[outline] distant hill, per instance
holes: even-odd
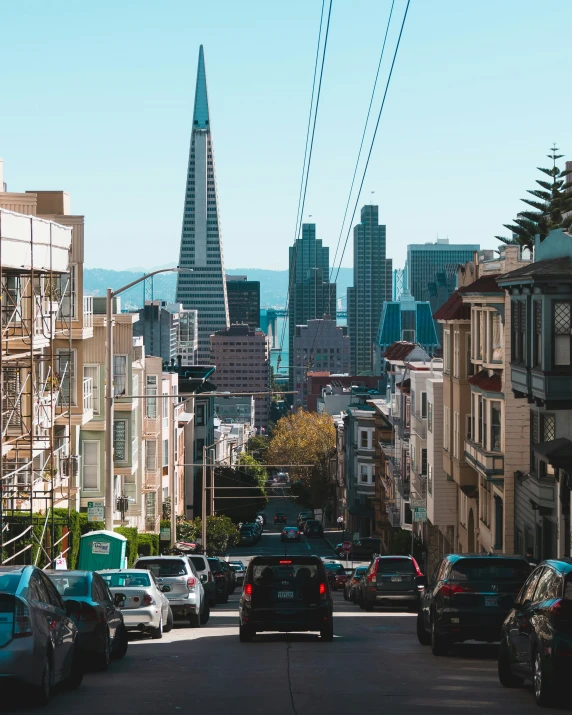
[[[261,287],[261,307],[284,307],[288,289],[288,270],[279,271],[254,268],[226,269],[227,274],[247,275],[250,280],[260,281]],[[87,268],[84,272],[84,289],[87,295],[104,296],[107,288],[116,289],[134,280],[142,275],[145,271],[117,271],[105,269],[92,269]],[[174,302],[176,285],[176,273],[157,274],[153,279],[153,298]],[[122,304],[124,308],[131,309],[139,307],[143,304],[145,293],[144,282],[122,295]],[[337,284],[337,297],[344,297],[343,307],[346,307],[345,296],[347,291],[347,287],[352,285],[353,279],[353,268],[340,268]]]

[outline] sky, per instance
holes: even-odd
[[[225,261],[227,267],[287,268],[288,248],[293,240],[322,0],[200,0],[147,1],[28,0],[24,3],[3,3],[1,57],[5,70],[0,115],[0,149],[8,191],[63,189],[71,194],[72,213],[86,215],[85,266],[116,269],[149,268],[177,261],[178,256],[199,44],[204,45]],[[443,239],[495,248],[495,235],[508,233],[503,227],[524,205],[518,202],[533,185],[553,141],[572,160],[570,69],[568,32],[572,24],[572,1],[562,0],[412,0],[358,208],[372,201],[380,206],[380,222],[387,224],[387,253],[397,267],[404,265],[407,244]],[[317,236],[335,251],[392,0],[334,0],[303,220],[317,223]],[[406,0],[397,0],[373,110],[377,114]],[[352,266],[352,234],[341,265]]]

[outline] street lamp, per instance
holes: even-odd
[[[114,495],[113,488],[114,467],[113,450],[114,446],[113,439],[114,426],[113,421],[114,417],[113,394],[113,299],[120,294],[141,282],[157,274],[168,272],[192,272],[192,269],[178,267],[159,269],[144,275],[124,286],[115,290],[108,288],[106,294],[106,358],[105,362],[106,368],[105,372],[106,378],[105,403],[105,500],[104,512],[105,520],[105,529],[113,532]]]

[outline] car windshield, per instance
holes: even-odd
[[[530,573],[531,569],[529,564],[525,561],[491,558],[484,557],[479,559],[462,559],[454,563],[451,570],[450,579],[458,581],[509,581],[516,580],[524,582]]]
[[[368,567],[357,567],[355,570],[354,574],[354,578],[358,578],[362,576],[368,569]]]
[[[205,570],[206,568],[204,560],[202,557],[192,556],[190,558],[191,562],[195,568],[199,571]]]
[[[21,577],[21,572],[10,572],[8,573],[0,573],[0,593],[11,594],[11,595],[15,594],[19,584]]]
[[[148,574],[137,572],[122,572],[120,573],[102,573],[100,574],[110,588],[125,587],[151,587],[151,580]]]
[[[183,559],[161,558],[159,559],[153,559],[137,562],[136,567],[147,569],[152,572],[155,577],[160,577],[179,576],[186,575],[187,571]]]
[[[232,568],[233,566],[242,569],[244,569],[244,565],[242,562],[238,561],[230,561],[229,564],[230,564]]]
[[[331,563],[327,563],[323,565],[327,571],[336,572],[342,573],[345,574],[345,570],[343,566],[341,564]]]
[[[284,527],[284,531],[293,531],[297,532],[299,530],[295,527]]]
[[[393,573],[410,574],[414,572],[415,570],[413,563],[410,559],[386,558],[378,559],[378,564],[377,573]]]
[[[230,564],[230,568],[236,572],[245,570],[244,569],[244,567],[236,564]]]
[[[82,597],[86,597],[88,593],[88,579],[87,575],[71,575],[64,572],[60,574],[59,573],[49,574],[49,578],[54,584],[59,594],[65,598]]]

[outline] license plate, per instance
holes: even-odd
[[[293,599],[294,595],[294,591],[278,591],[278,595],[277,593],[279,599]]]
[[[498,606],[498,597],[494,596],[486,596],[485,599],[485,606],[488,607],[494,607]]]
[[[391,582],[401,582],[402,580],[403,579],[399,576],[393,576],[395,577],[391,577]]]

